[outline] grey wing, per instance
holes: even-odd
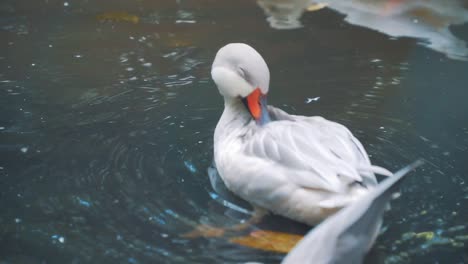
[[[323,222],[315,228],[310,231],[290,252],[283,261],[282,264],[297,263],[332,263],[336,264],[347,263],[361,263],[365,254],[370,248],[374,241],[379,228],[383,213],[392,195],[396,190],[404,177],[409,172],[422,164],[422,161],[417,161],[400,170],[383,182],[374,190],[361,198],[351,205],[343,209]]]
[[[350,213],[344,216],[350,221],[338,236],[336,253],[334,256],[334,263],[349,263],[349,259],[362,260],[365,254],[370,248],[375,240],[379,227],[380,227],[383,213],[389,202],[393,193],[397,191],[397,189],[404,178],[411,171],[423,164],[423,162],[418,160],[396,172],[393,176],[380,183],[376,189],[368,195],[359,200],[348,209]]]
[[[386,176],[392,176],[391,172],[379,166],[372,165],[369,159],[367,152],[357,138],[344,126],[338,123],[330,121],[320,117],[310,117],[294,115],[290,115],[281,109],[269,105],[268,110],[273,120],[283,120],[309,123],[315,127],[330,135],[331,136],[322,138],[324,140],[323,144],[328,146],[330,151],[340,159],[353,163],[363,178],[363,183],[365,186],[369,185],[373,186],[377,184],[374,173],[380,174]]]
[[[267,124],[253,134],[244,144],[244,151],[246,155],[253,156],[271,163],[271,170],[283,170],[287,175],[290,181],[306,188],[318,188],[336,192],[344,192],[351,183],[364,181],[359,172],[362,161],[360,151],[355,145],[353,137],[345,127],[318,117],[303,118],[296,116],[290,116],[294,117],[293,121],[287,120],[278,120]]]
[[[327,144],[332,152],[339,158],[354,162],[359,162],[365,165],[370,164],[370,161],[366,152],[362,145],[351,133],[346,127],[335,122],[332,122],[320,117],[310,117],[294,115],[290,115],[284,111],[275,107],[269,106],[269,112],[273,120],[285,120],[299,122],[309,123],[317,129],[319,129],[331,136],[322,138],[328,141],[323,144]]]
[[[294,115],[290,115],[286,112],[278,108],[272,106],[268,106],[268,111],[272,120],[285,120],[294,121]]]

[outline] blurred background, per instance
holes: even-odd
[[[348,126],[363,143],[375,164],[395,170],[418,158],[426,158],[427,164],[404,182],[400,198],[392,202],[392,210],[386,213],[383,230],[366,263],[468,263],[468,103],[468,47],[468,2],[433,0],[330,0],[323,2],[300,0],[243,0],[231,1],[197,0],[160,1],[140,0],[91,1],[87,0],[49,1],[3,0],[0,7],[0,263],[243,263],[249,261],[279,264],[285,253],[240,245],[235,238],[247,236],[251,230],[271,230],[303,235],[309,227],[272,215],[246,231],[213,238],[182,236],[198,225],[229,226],[249,217],[225,202],[211,187],[207,171],[212,161],[213,131],[223,109],[223,101],[210,77],[211,63],[218,48],[230,42],[245,42],[256,48],[269,64],[271,75],[269,102],[293,114],[320,115]]]

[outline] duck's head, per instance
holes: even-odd
[[[221,48],[217,53],[212,66],[211,75],[219,90],[227,102],[230,102],[238,100],[243,102],[246,108],[258,124],[263,124],[269,121],[266,100],[266,94],[268,93],[270,76],[268,66],[260,54],[254,49],[247,44],[239,43],[231,43]]]

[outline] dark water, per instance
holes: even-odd
[[[369,258],[374,263],[468,263],[468,102],[468,63],[463,60],[463,49],[454,51],[448,43],[443,50],[432,47],[429,42],[407,36],[399,37],[375,28],[345,22],[345,15],[332,7],[305,13],[300,20],[304,27],[288,30],[280,30],[270,27],[263,10],[253,1],[30,1],[2,1],[0,10],[0,263],[242,263],[248,261],[278,263],[284,255],[251,249],[230,243],[226,237],[188,239],[180,236],[200,223],[222,226],[236,223],[246,215],[233,213],[215,200],[206,171],[212,160],[212,133],[223,108],[222,100],[209,76],[211,62],[218,48],[229,42],[247,42],[259,50],[269,64],[272,75],[269,102],[292,113],[308,115],[320,115],[347,125],[364,144],[374,163],[394,170],[420,157],[429,162],[405,182],[400,199],[396,200],[385,218],[385,228]],[[275,216],[269,216],[254,228],[304,233],[309,228]],[[468,24],[449,26],[441,22],[443,27],[460,42],[468,41]],[[307,98],[321,98],[308,104]]]

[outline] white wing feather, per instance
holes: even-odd
[[[289,180],[304,188],[322,189],[333,192],[342,192],[349,185],[355,182],[371,185],[376,185],[373,167],[370,162],[364,149],[357,139],[352,135],[346,127],[319,117],[308,117],[289,115],[275,107],[268,107],[275,121],[267,124],[245,138],[243,149],[245,155],[259,158],[265,161],[270,161],[278,169],[287,169]],[[366,177],[365,182],[362,177]]]

